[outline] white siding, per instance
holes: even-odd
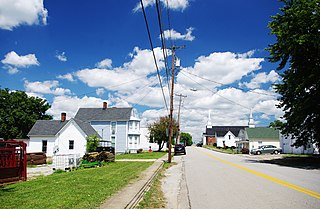
[[[53,150],[56,138],[55,136],[47,137],[49,136],[32,136],[30,137],[29,146],[27,146],[27,153],[38,152],[42,152],[42,141],[45,140],[47,141],[47,155],[48,157],[52,157],[53,155]]]
[[[234,134],[232,132],[228,131],[224,137],[216,137],[217,143],[217,147],[224,147],[223,142],[223,141],[225,142],[225,146],[230,147],[234,146],[235,147],[236,147],[236,143],[235,142],[239,140],[239,138],[234,136]],[[230,135],[230,140],[229,138]]]
[[[43,140],[47,140],[47,156],[51,158],[54,154],[54,148],[58,148],[59,151],[55,154],[80,154],[81,157],[85,154],[86,150],[86,136],[76,123],[74,121],[70,121],[57,135],[57,136],[46,137],[36,136],[31,136],[30,139],[29,145],[27,148],[27,153],[34,152],[42,152],[42,142]],[[69,150],[69,140],[74,140],[74,148],[73,150]]]
[[[57,154],[80,154],[81,157],[85,154],[86,150],[86,136],[84,133],[77,124],[73,121],[71,121],[64,127],[58,135],[55,145],[60,148],[59,149],[59,153],[58,151]],[[69,140],[73,140],[74,142],[74,149],[70,150],[69,147]]]
[[[116,142],[116,146],[115,151],[118,153],[123,153],[127,151],[128,149],[127,144],[127,140],[128,136],[127,134],[128,126],[126,121],[121,121],[123,122],[117,122]]]
[[[303,147],[304,146],[299,147],[291,146],[295,143],[296,139],[294,139],[290,136],[286,137],[282,135],[281,134],[281,139],[280,137],[281,143],[281,147],[283,151],[283,153],[298,154],[313,154],[315,151],[314,147],[310,142],[307,146]]]
[[[142,148],[144,150],[149,150],[149,146],[151,146],[151,149],[155,151],[156,150],[158,150],[158,144],[156,143],[150,143],[149,140],[149,132],[148,128],[144,127],[142,128],[140,128],[140,134],[141,132],[140,139],[140,148]]]

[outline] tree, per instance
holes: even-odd
[[[52,119],[52,116],[45,114],[45,113],[50,107],[46,100],[36,97],[29,97],[25,92],[21,91],[11,91],[8,89],[0,89],[0,138],[9,139],[22,138],[26,138],[28,133],[36,121],[37,120],[45,120]]]
[[[283,13],[272,16],[273,20],[268,24],[271,31],[277,38],[276,43],[269,45],[268,49],[270,53],[269,61],[279,63],[277,70],[280,72],[283,80],[282,83],[274,85],[276,92],[280,94],[279,103],[278,107],[284,109],[284,114],[283,118],[286,120],[281,128],[281,132],[286,135],[291,134],[296,138],[295,146],[305,145],[309,142],[315,143],[319,148],[320,142],[320,104],[319,100],[320,96],[320,26],[320,0],[282,0],[285,6],[279,10]]]
[[[170,121],[169,117],[160,117],[160,119],[148,127],[150,133],[149,137],[149,141],[152,143],[156,143],[160,146],[159,147],[158,151],[162,151],[161,150],[166,142],[167,143],[169,139],[169,127]],[[173,136],[175,136],[177,132],[177,124],[175,120],[173,120]]]
[[[192,141],[192,137],[189,133],[181,132],[181,135],[180,142],[185,144],[187,146],[191,146],[193,142]]]
[[[276,120],[272,122],[269,124],[270,129],[271,128],[274,128],[281,129],[283,125],[283,121],[282,123],[280,120]]]
[[[98,149],[97,148],[99,145],[100,140],[96,134],[94,135],[89,136],[85,139],[87,140],[86,146],[86,150],[89,154],[89,152],[94,152]]]

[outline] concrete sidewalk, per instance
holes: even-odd
[[[141,174],[138,179],[133,182],[129,183],[128,185],[108,199],[99,207],[102,209],[116,209],[133,208],[140,199],[144,193],[145,190],[149,185],[155,174],[161,167],[164,161],[164,160],[168,159],[166,154],[164,157],[157,159],[148,169],[141,173]]]

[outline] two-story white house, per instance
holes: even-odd
[[[35,123],[28,135],[30,139],[27,148],[27,152],[46,152],[47,156],[51,157],[55,154],[79,154],[82,156],[86,150],[86,137],[93,135],[97,135],[100,139],[103,146],[110,146],[114,147],[116,153],[135,152],[140,148],[140,119],[136,116],[133,108],[118,108],[116,107],[108,108],[107,103],[104,101],[102,108],[80,108],[74,118],[66,120],[66,113],[61,113],[61,120],[40,120]]]
[[[122,153],[131,151],[135,152],[139,148],[140,140],[140,119],[136,117],[135,113],[133,108],[119,108],[115,107],[109,108],[108,107],[105,101],[102,108],[80,108],[74,118],[89,123],[93,128],[101,137],[102,141],[106,141],[106,146],[111,146],[115,148],[115,153]]]

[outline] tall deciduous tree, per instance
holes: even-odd
[[[50,107],[46,100],[39,98],[33,97],[29,97],[25,92],[21,91],[11,91],[8,89],[0,89],[0,138],[9,139],[22,138],[26,138],[28,133],[32,127],[36,120],[43,120],[52,119],[52,116],[45,114],[45,113]]]
[[[278,69],[281,73],[284,82],[275,85],[276,91],[281,95],[278,107],[284,109],[284,115],[283,117],[286,121],[282,127],[282,133],[287,134],[291,134],[297,138],[295,145],[297,146],[306,145],[309,141],[320,145],[320,58],[320,0],[282,0],[284,7],[280,9],[281,13],[272,17],[273,19],[269,24],[269,28],[271,29],[271,33],[275,35],[277,39],[276,43],[269,45],[268,49],[270,53],[269,61],[279,63]]]
[[[148,127],[150,133],[149,137],[149,141],[152,143],[156,143],[160,146],[159,147],[158,151],[162,151],[161,150],[166,142],[167,143],[169,139],[169,125],[170,121],[169,117],[160,117],[160,119]],[[177,124],[175,120],[173,120],[173,136],[175,136],[177,132]]]
[[[181,132],[181,135],[180,142],[185,144],[187,146],[191,146],[192,144],[192,138],[191,134],[183,132]]]

